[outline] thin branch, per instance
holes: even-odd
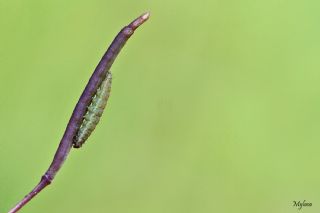
[[[102,58],[97,66],[85,88],[75,108],[67,126],[58,148],[56,152],[52,162],[45,174],[42,176],[41,180],[35,188],[28,194],[13,208],[8,213],[15,213],[25,205],[44,188],[51,183],[54,178],[66,159],[73,145],[73,140],[82,123],[83,117],[86,114],[87,108],[91,101],[99,86],[109,70],[120,51],[127,41],[138,27],[144,23],[149,17],[149,13],[144,13],[121,30],[115,38]]]

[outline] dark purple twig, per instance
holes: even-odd
[[[97,66],[85,88],[75,108],[67,126],[64,134],[50,166],[46,172],[42,177],[41,180],[35,188],[28,194],[13,208],[8,213],[15,213],[25,205],[36,195],[43,189],[50,184],[66,159],[72,147],[74,138],[81,125],[84,116],[87,110],[87,108],[96,92],[99,86],[109,70],[118,54],[127,41],[138,27],[144,23],[149,17],[149,13],[145,13],[137,18],[127,26],[122,29],[118,34],[113,41]]]

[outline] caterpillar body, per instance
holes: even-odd
[[[85,142],[91,134],[95,128],[99,121],[102,115],[103,111],[106,106],[111,90],[112,76],[110,72],[107,72],[107,74],[105,78],[97,90],[96,94],[94,95],[90,104],[87,109],[87,111],[84,117],[81,125],[74,139],[73,143],[73,147],[76,148],[80,148]]]

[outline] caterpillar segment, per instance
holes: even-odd
[[[99,122],[105,108],[111,91],[112,75],[110,72],[107,72],[106,78],[103,80],[96,93],[93,97],[91,102],[84,117],[81,125],[74,139],[73,143],[73,147],[76,148],[80,148],[85,142],[91,134]]]

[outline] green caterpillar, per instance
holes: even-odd
[[[107,72],[106,78],[103,80],[95,95],[94,95],[90,104],[84,117],[81,125],[74,139],[73,143],[73,147],[76,148],[80,148],[85,142],[95,128],[99,121],[104,109],[106,106],[111,90],[112,76],[110,72]]]

